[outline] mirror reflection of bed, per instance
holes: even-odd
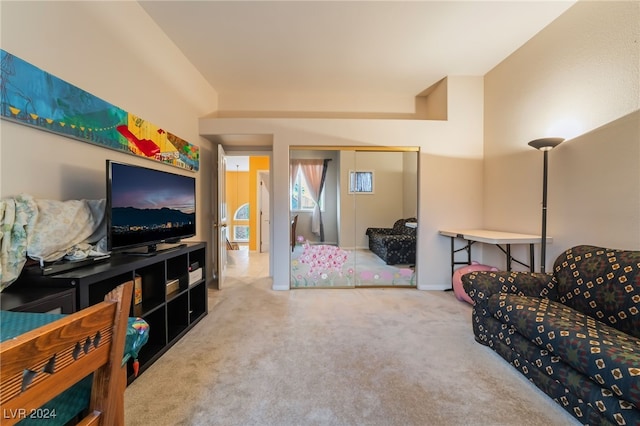
[[[345,288],[379,286],[384,287],[416,287],[415,255],[415,243],[417,208],[418,148],[395,148],[370,150],[351,147],[292,147],[290,153],[291,214],[292,226],[292,239],[290,288]],[[399,219],[411,219],[412,227],[406,227],[407,234],[413,234],[414,238],[407,237],[407,244],[413,244],[413,255],[385,256],[384,250],[370,250],[368,228],[393,228]],[[406,243],[401,236],[390,248]],[[355,181],[354,176],[363,177],[364,181]],[[318,198],[318,188],[323,188]],[[316,201],[321,208],[316,210]]]

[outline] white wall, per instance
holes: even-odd
[[[152,21],[136,2],[3,2],[1,6],[1,47],[8,52],[123,109],[141,117],[200,147],[200,172],[196,173],[197,181],[198,226],[196,240],[207,241],[211,252],[210,222],[211,202],[210,192],[212,163],[211,144],[199,135],[197,118],[217,109],[217,95]],[[102,198],[106,197],[105,162],[107,158],[190,175],[188,171],[2,120],[1,124],[0,153],[0,197],[11,197],[23,192],[39,198],[56,199]]]
[[[563,249],[577,242],[639,248],[640,188],[638,142],[638,112],[640,100],[638,2],[579,2],[483,78],[448,76],[446,92],[448,102],[447,121],[339,119],[196,119],[217,110],[217,96],[135,2],[1,2],[1,48],[101,98],[164,127],[201,148],[201,170],[198,174],[199,217],[211,218],[211,145],[200,135],[233,134],[273,134],[274,235],[288,235],[288,146],[313,145],[420,146],[419,177],[418,286],[424,289],[446,288],[450,282],[449,241],[437,232],[445,227],[483,227],[535,233],[540,230],[541,154],[525,145],[532,139],[547,136],[549,128],[556,126],[555,135],[573,138],[550,153],[549,233],[556,238],[548,250],[547,264]],[[104,196],[104,159],[108,157],[180,172],[171,167],[4,121],[0,130],[0,197],[26,192],[48,199],[99,198]],[[274,239],[274,288],[288,288],[288,238]],[[196,238],[211,243],[209,224],[201,220]],[[485,262],[503,262],[500,254],[486,249]],[[557,122],[571,125],[563,133]]]
[[[286,205],[287,196],[288,146],[296,145],[419,146],[421,151],[419,165],[418,287],[428,289],[447,285],[450,279],[449,240],[438,235],[441,228],[485,228],[528,233],[540,233],[541,154],[526,145],[530,140],[551,135],[572,138],[550,153],[549,234],[556,238],[547,251],[547,264],[575,241],[627,247],[639,247],[640,192],[637,113],[640,100],[638,2],[583,2],[578,3],[482,78],[447,77],[447,121],[327,119],[202,119],[199,126],[203,135],[250,133],[274,135],[274,193],[276,208]],[[274,288],[288,288],[288,258],[277,254],[286,252],[286,240],[274,241]],[[492,246],[473,253],[483,261],[505,267],[504,256]],[[274,234],[287,234],[287,211],[283,210],[275,213]],[[617,190],[612,191],[607,175],[613,176]],[[588,177],[569,189],[576,176]],[[517,257],[528,258],[523,250],[515,248]],[[570,158],[584,158],[580,163],[570,162]],[[613,219],[601,226],[606,215]]]
[[[550,270],[555,259],[561,252],[575,244],[587,243],[612,247],[640,249],[640,127],[638,111],[640,107],[640,2],[600,2],[580,1],[485,76],[484,189],[484,224],[486,228],[538,234],[541,228],[542,174],[542,154],[526,145],[531,140],[548,136],[563,137],[569,139],[549,153],[548,235],[554,238],[553,244],[547,247],[546,271]],[[504,257],[492,247],[486,247],[484,262],[504,266]],[[521,251],[518,256],[528,259]]]
[[[403,208],[406,191],[404,187],[404,179],[405,175],[403,157],[405,152],[367,151],[343,151],[341,159],[341,231],[340,246],[347,249],[362,248],[368,248],[368,238],[365,231],[370,227],[391,227],[396,220],[405,217]],[[349,187],[350,171],[372,171],[374,175],[374,192],[370,194],[349,194]],[[418,174],[413,174],[414,189]],[[417,158],[417,152],[412,153]]]
[[[417,263],[418,289],[442,289],[450,287],[451,276],[448,238],[439,235],[438,230],[444,227],[479,227],[482,222],[482,132],[483,82],[481,77],[449,76],[448,81],[449,121],[350,119],[290,119],[204,118],[200,120],[200,133],[207,136],[230,134],[273,134],[273,235],[289,235],[288,188],[289,146],[414,146],[420,148],[418,184],[419,196],[418,258]],[[289,289],[289,238],[279,238],[272,241],[273,271],[273,289]]]
[[[413,152],[405,152],[403,155],[403,192],[405,195],[403,198],[403,212],[402,217],[404,218],[417,217],[418,205],[418,154]]]

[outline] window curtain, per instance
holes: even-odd
[[[326,174],[325,170],[325,162],[321,159],[311,159],[307,160],[291,160],[292,183],[295,178],[297,170],[300,170],[305,180],[310,191],[310,196],[315,204],[312,215],[311,228],[312,234],[321,235],[321,215],[320,208],[318,203],[324,182],[323,178],[323,174]]]
[[[372,174],[367,172],[353,172],[351,179],[351,190],[354,192],[373,192],[373,187]]]
[[[299,161],[295,160],[291,160],[290,165],[290,195],[289,199],[291,199],[293,192],[296,177],[300,168],[300,164]]]

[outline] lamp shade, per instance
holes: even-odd
[[[532,141],[527,144],[536,149],[543,151],[547,151],[552,149],[564,141],[564,138],[543,138],[537,139]]]

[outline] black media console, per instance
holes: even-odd
[[[24,269],[21,278],[10,286],[25,289],[29,287],[46,288],[74,288],[76,296],[76,309],[79,310],[100,302],[109,291],[127,281],[137,281],[140,291],[138,297],[141,301],[137,304],[135,290],[130,312],[130,316],[143,318],[150,326],[149,342],[141,348],[139,355],[140,374],[147,368],[208,313],[207,295],[206,243],[187,243],[175,249],[158,252],[152,256],[134,256],[122,254],[113,254],[108,260],[59,274],[43,276],[39,266]],[[129,382],[133,380],[133,370],[129,365]]]

